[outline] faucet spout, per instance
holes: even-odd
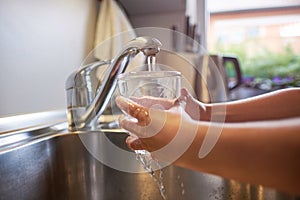
[[[138,37],[127,44],[113,60],[106,75],[102,84],[98,90],[98,92],[93,104],[94,108],[91,108],[97,113],[97,117],[101,115],[107,106],[109,102],[116,87],[117,82],[116,78],[119,74],[123,73],[126,69],[131,60],[141,51],[145,56],[154,56],[159,52],[162,45],[158,39],[150,37]]]
[[[162,45],[158,39],[146,36],[136,38],[129,42],[124,47],[111,62],[105,75],[102,81],[97,83],[97,88],[96,92],[95,97],[87,106],[86,104],[83,111],[72,113],[73,111],[70,107],[68,108],[69,114],[69,126],[72,129],[78,130],[92,127],[99,116],[102,115],[110,101],[116,87],[117,83],[117,76],[125,71],[130,62],[137,54],[141,52],[147,57],[154,57],[159,52]],[[87,95],[89,94],[79,93],[75,92],[75,95]],[[71,107],[75,106],[73,103]],[[73,100],[74,98],[68,98]],[[78,99],[78,97],[75,98]],[[70,105],[70,103],[67,104]]]

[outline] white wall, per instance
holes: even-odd
[[[66,108],[66,102],[64,86],[68,75],[80,66],[81,62],[93,46],[94,33],[94,29],[97,13],[98,0],[0,0],[0,116],[41,111]]]
[[[184,33],[185,27],[185,0],[150,0],[120,0],[127,12],[134,28],[147,27],[159,27],[171,29],[173,25],[177,25],[179,30],[177,31]],[[197,0],[197,23],[199,32],[202,37],[200,42],[202,46],[206,48],[206,37],[208,16],[207,5],[207,0]]]
[[[71,72],[80,67],[81,63],[87,54],[93,47],[94,34],[99,0],[0,0],[0,116],[33,112],[57,109],[64,109],[66,106],[66,100],[64,87],[66,79]],[[131,17],[134,27],[144,27],[150,26],[170,28],[174,24],[179,25],[182,32],[184,25],[184,7],[185,1],[181,0],[170,0],[162,2],[159,0],[151,1],[143,0],[122,0],[129,9],[129,14],[134,13]],[[199,0],[199,7],[207,0]],[[151,8],[145,5],[147,2],[151,4]],[[203,19],[200,15],[198,20],[203,21]],[[139,9],[135,8],[140,5]],[[158,10],[159,12],[153,13]]]

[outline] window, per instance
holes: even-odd
[[[291,0],[282,1],[276,0],[251,0],[240,1],[232,0],[227,0],[225,4],[219,1],[213,0],[207,2],[210,13],[209,31],[207,39],[208,43],[208,50],[213,53],[228,53],[237,55],[240,61],[244,77],[248,77],[271,80],[273,85],[279,84],[278,80],[281,80],[280,84],[284,84],[287,86],[300,86],[300,5],[299,1]]]

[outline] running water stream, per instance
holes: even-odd
[[[161,195],[164,200],[168,199],[167,198],[166,190],[165,187],[163,183],[163,172],[159,163],[157,160],[153,159],[150,152],[143,150],[138,150],[140,151],[136,151],[136,159],[140,161],[146,171],[149,172],[150,175],[153,179],[157,185]]]
[[[147,57],[148,71],[151,72],[152,71],[156,71],[156,57],[154,56],[149,56]]]
[[[166,200],[167,198],[166,190],[163,183],[163,172],[160,165],[158,161],[152,158],[151,153],[145,150],[137,150],[135,151],[136,155],[136,159],[140,161],[146,171],[149,172],[150,175],[154,180],[158,187],[160,191],[160,193],[163,199]],[[147,58],[148,70],[149,72],[154,71],[156,71],[156,57],[154,56],[148,56]]]

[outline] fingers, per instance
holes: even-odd
[[[150,108],[154,108],[163,110],[167,110],[171,108],[174,104],[174,100],[167,99],[165,98],[150,97],[146,96],[148,97],[130,97],[130,99],[139,104],[144,106],[145,107]]]
[[[145,148],[145,146],[142,141],[138,138],[134,136],[128,136],[126,140],[126,143],[129,148],[133,150],[144,150]]]
[[[185,107],[187,99],[191,96],[190,95],[187,89],[185,88],[181,88],[181,94],[174,102],[174,106],[180,106]]]
[[[186,88],[181,88],[181,96],[189,96],[189,92],[188,91]]]
[[[131,100],[125,98],[120,96],[119,96],[117,97],[116,98],[116,103],[119,108],[127,113],[129,113],[129,108],[130,110],[129,106],[131,105],[131,106],[133,105]]]
[[[132,119],[131,121],[128,117],[121,116],[119,119],[119,125],[124,129],[128,131],[132,134],[139,135],[140,133],[141,126],[138,125],[136,121],[135,123]]]
[[[138,124],[144,126],[148,125],[151,121],[149,114],[149,109],[140,105],[129,99],[122,97],[117,97],[116,100],[116,102],[119,108],[124,111],[131,116],[137,119],[138,120]]]
[[[146,119],[142,118],[138,121],[131,118],[127,116],[120,116],[119,121],[119,126],[128,131],[136,136],[140,138],[149,138],[154,136],[162,130],[164,126],[166,119],[166,113],[163,112],[165,111],[157,110],[152,110],[151,113],[151,118],[147,115]]]

